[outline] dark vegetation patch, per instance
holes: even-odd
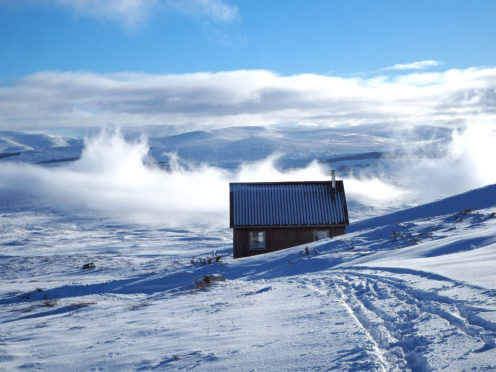
[[[195,289],[206,289],[212,284],[215,282],[221,281],[225,281],[225,277],[219,274],[207,274],[209,275],[204,275],[201,279],[197,280],[195,280]]]
[[[198,263],[202,265],[208,265],[218,263],[222,265],[221,261],[222,257],[222,255],[215,255],[211,257],[209,256],[204,257],[206,258],[191,259],[190,262],[193,266],[194,265]]]

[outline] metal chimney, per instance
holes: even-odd
[[[335,174],[335,170],[331,170],[332,184],[332,189],[336,189],[336,183]]]

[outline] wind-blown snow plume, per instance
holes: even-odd
[[[51,204],[68,208],[73,212],[81,209],[98,211],[105,216],[133,222],[160,224],[176,227],[198,224],[226,226],[228,214],[228,182],[251,182],[329,180],[330,171],[327,166],[314,162],[303,168],[282,171],[275,166],[280,155],[276,154],[260,161],[243,163],[235,172],[205,164],[197,166],[180,161],[174,154],[170,155],[170,166],[168,170],[161,169],[148,155],[148,145],[145,137],[135,141],[126,141],[120,134],[103,132],[98,136],[86,139],[81,159],[71,164],[51,168],[15,163],[0,163],[0,189],[25,193],[37,197],[41,205]],[[441,145],[440,156],[434,157],[415,153],[399,160],[394,160],[388,171],[379,176],[371,173],[345,177],[345,187],[351,208],[371,207],[373,214],[407,205],[425,202],[496,182],[496,172],[492,162],[496,155],[496,128],[489,124],[475,124],[462,131],[455,131],[449,143]],[[351,215],[352,220],[357,220],[358,216]]]
[[[54,168],[6,163],[0,165],[0,189],[25,193],[39,198],[40,204],[50,203],[76,211],[80,208],[95,210],[107,216],[132,222],[160,224],[182,228],[190,224],[226,224],[228,213],[229,191],[228,183],[234,181],[265,181],[309,179],[322,179],[323,169],[315,162],[305,169],[283,172],[277,170],[274,164],[277,157],[273,156],[259,162],[247,164],[233,172],[206,165],[197,166],[181,165],[177,158],[172,155],[169,170],[163,170],[148,157],[148,146],[145,138],[132,142],[127,141],[118,133],[111,134],[103,132],[98,136],[86,140],[81,159],[70,165]]]
[[[460,193],[476,188],[496,183],[496,169],[493,162],[496,157],[496,126],[490,123],[474,123],[461,130],[454,130],[451,137],[448,141],[437,143],[434,147],[430,146],[428,150],[416,147],[412,148],[412,144],[405,144],[403,149],[406,153],[399,159],[388,159],[384,160],[388,169],[378,174],[373,173],[378,170],[374,167],[372,172],[364,172],[359,175],[350,177],[346,182],[347,192],[353,199],[366,205],[378,207],[398,207],[404,204],[409,205],[423,203]]]
[[[190,222],[206,222],[213,216],[218,216],[226,213],[225,209],[227,188],[226,177],[223,170],[206,166],[186,170],[173,161],[171,172],[165,172],[147,158],[148,146],[144,138],[134,142],[126,142],[121,135],[104,133],[87,140],[80,160],[70,165],[57,168],[45,168],[31,165],[5,164],[1,166],[2,179],[0,186],[33,194],[43,202],[47,202],[77,210],[81,208],[99,211],[104,215],[133,222],[150,223],[165,223],[169,226],[178,226]]]
[[[455,194],[486,185],[496,183],[496,169],[493,164],[496,157],[496,126],[489,123],[475,123],[462,130],[454,131],[450,142],[444,145],[440,145],[441,156],[437,157],[428,156],[416,157],[411,158],[401,163],[397,170],[396,179],[399,184],[415,193],[418,200],[423,201],[430,201],[437,198]]]
[[[314,161],[304,168],[290,169],[282,172],[275,164],[282,154],[274,154],[263,160],[243,163],[237,170],[231,171],[207,165],[194,166],[178,159],[174,154],[169,154],[170,165],[168,170],[161,169],[148,155],[148,145],[145,137],[135,141],[127,141],[118,133],[101,132],[98,136],[85,139],[85,145],[81,158],[73,164],[51,168],[15,163],[0,163],[0,188],[23,193],[37,198],[41,206],[48,204],[67,208],[74,213],[80,209],[97,211],[104,216],[126,221],[150,224],[163,224],[169,227],[184,227],[197,224],[227,226],[229,202],[229,182],[321,181],[330,179],[330,172],[327,167]],[[401,192],[379,180],[359,180],[351,179],[346,181],[350,196],[362,204],[378,206],[397,202],[391,198]],[[378,190],[387,190],[387,192],[375,192]]]

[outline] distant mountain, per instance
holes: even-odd
[[[144,133],[148,134],[149,154],[160,164],[167,168],[171,154],[176,154],[184,161],[198,165],[204,163],[228,169],[235,169],[245,162],[262,160],[273,154],[278,154],[277,166],[283,169],[303,167],[315,160],[328,164],[342,175],[359,172],[385,162],[385,158],[393,159],[405,156],[405,146],[410,146],[412,151],[435,154],[438,143],[449,138],[449,132],[445,129],[425,126],[400,135],[393,128],[377,125],[327,128],[284,125],[275,127],[249,126],[230,127],[212,130],[193,131],[178,134],[169,126],[127,128],[122,131],[126,138],[136,138]],[[82,138],[67,137],[40,133],[26,133],[10,131],[0,131],[0,161],[17,161],[33,163],[52,164],[76,160],[80,157],[83,146]]]
[[[287,168],[304,166],[315,159],[324,162],[331,158],[351,156],[355,157],[361,154],[382,151],[386,148],[394,147],[396,140],[391,137],[391,132],[375,128],[370,132],[362,132],[360,127],[355,131],[349,128],[343,129],[336,128],[288,127],[267,128],[258,126],[231,127],[207,131],[196,131],[164,137],[154,137],[149,139],[151,150],[151,155],[160,162],[167,162],[169,153],[175,153],[182,159],[196,163],[207,162],[214,165],[226,168],[235,168],[243,162],[261,160],[274,153],[280,154],[279,166]],[[370,161],[378,159],[362,156],[361,160],[366,159]]]
[[[0,159],[12,161],[19,161],[32,163],[45,162],[53,160],[57,160],[67,158],[79,158],[82,148],[83,140],[78,138],[65,137],[42,133],[27,133],[11,131],[0,131]]]

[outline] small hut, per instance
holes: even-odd
[[[333,172],[333,181],[309,182],[298,182],[230,183],[230,226],[233,230],[233,253],[234,259],[278,250],[322,239],[344,234],[349,221],[343,181],[335,181]]]

